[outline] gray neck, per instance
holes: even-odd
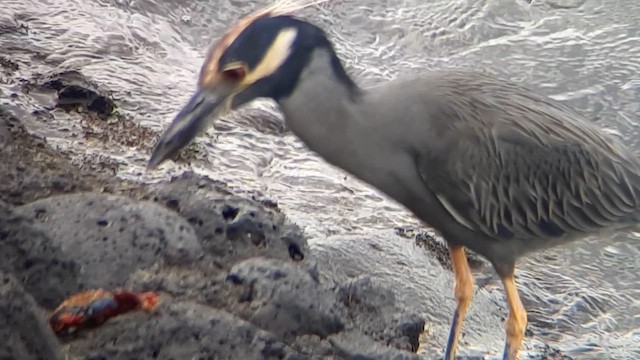
[[[283,113],[288,127],[312,150],[334,165],[344,168],[349,171],[353,170],[351,165],[345,162],[345,158],[356,149],[349,139],[349,134],[361,120],[361,113],[355,109],[354,99],[347,86],[337,78],[331,65],[331,55],[326,49],[317,49],[312,55],[308,64],[301,75],[295,90],[290,96],[279,100],[279,105]]]
[[[331,65],[331,53],[317,49],[301,76],[295,89],[289,97],[280,99],[279,104],[287,125],[308,147],[329,163],[336,166],[384,192],[401,203],[410,204],[417,195],[424,192],[424,188],[412,189],[419,180],[404,184],[406,179],[414,179],[417,175],[412,157],[402,150],[407,135],[391,124],[397,123],[397,114],[403,112],[395,106],[385,105],[383,101],[387,95],[381,90],[362,92],[354,97],[348,86],[336,76]]]
[[[430,104],[426,95],[428,88],[421,83],[407,91],[408,82],[387,82],[384,87],[370,88],[354,97],[347,84],[340,80],[331,64],[333,55],[324,50],[316,50],[302,74],[295,89],[290,96],[279,100],[280,109],[284,114],[287,125],[310,149],[319,155],[327,162],[347,172],[383,193],[396,202],[403,205],[414,213],[432,219],[438,223],[449,221],[449,216],[424,183],[416,163],[416,150],[406,144],[419,144],[429,138],[430,124],[428,120]],[[413,131],[406,132],[407,125],[412,126]],[[400,99],[396,99],[398,93],[402,95]]]

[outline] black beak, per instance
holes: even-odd
[[[147,170],[152,170],[165,161],[175,156],[195,138],[200,132],[204,130],[213,119],[221,113],[224,107],[223,105],[227,97],[218,95],[198,89],[189,101],[177,115],[173,121],[160,138],[155,147],[147,166]]]

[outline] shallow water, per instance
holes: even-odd
[[[471,1],[455,0],[337,1],[302,12],[328,31],[349,72],[363,86],[435,69],[461,67],[482,69],[524,84],[566,103],[637,148],[639,144],[640,77],[640,2],[629,0],[571,0],[539,1],[497,0]],[[2,0],[0,24],[18,24],[25,28],[22,34],[0,32],[0,48],[26,64],[35,49],[45,55],[45,59],[21,70],[21,77],[57,69],[77,69],[112,92],[121,112],[140,124],[161,131],[190,96],[205,51],[231,21],[268,1],[232,0],[199,1],[157,0]],[[45,122],[27,117],[30,129],[69,152],[78,161],[88,161],[93,153],[120,163],[118,176],[154,180],[192,169],[223,181],[238,192],[259,192],[277,201],[292,220],[301,225],[312,239],[324,239],[329,235],[350,234],[377,237],[377,232],[398,226],[418,226],[410,214],[375,191],[325,163],[309,151],[291,134],[281,130],[281,118],[272,102],[262,101],[226,118],[197,141],[207,155],[189,167],[167,164],[153,174],[143,172],[149,153],[72,136],[82,127],[77,118],[54,110],[54,118]],[[524,260],[519,269],[519,284],[535,336],[579,359],[640,359],[640,248],[636,236],[619,236],[608,242],[585,241]],[[13,99],[10,104],[28,112],[46,104]],[[7,94],[16,84],[0,80],[0,93]],[[489,289],[502,291],[499,284]]]

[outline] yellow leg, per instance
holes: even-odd
[[[513,274],[502,279],[509,307],[509,315],[505,323],[506,337],[506,341],[503,356],[503,360],[517,360],[519,351],[522,345],[527,324],[527,314],[519,296],[514,279]]]
[[[460,335],[465,316],[472,301],[475,281],[470,269],[467,258],[464,251],[464,247],[456,245],[451,245],[449,249],[451,261],[455,278],[455,294],[457,302],[457,307],[452,320],[449,336],[446,347],[444,360],[453,360],[455,356],[457,349]]]

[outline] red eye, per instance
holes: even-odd
[[[225,80],[234,81],[239,81],[243,79],[246,75],[246,70],[243,66],[239,66],[241,67],[230,68],[223,71],[222,74]]]

